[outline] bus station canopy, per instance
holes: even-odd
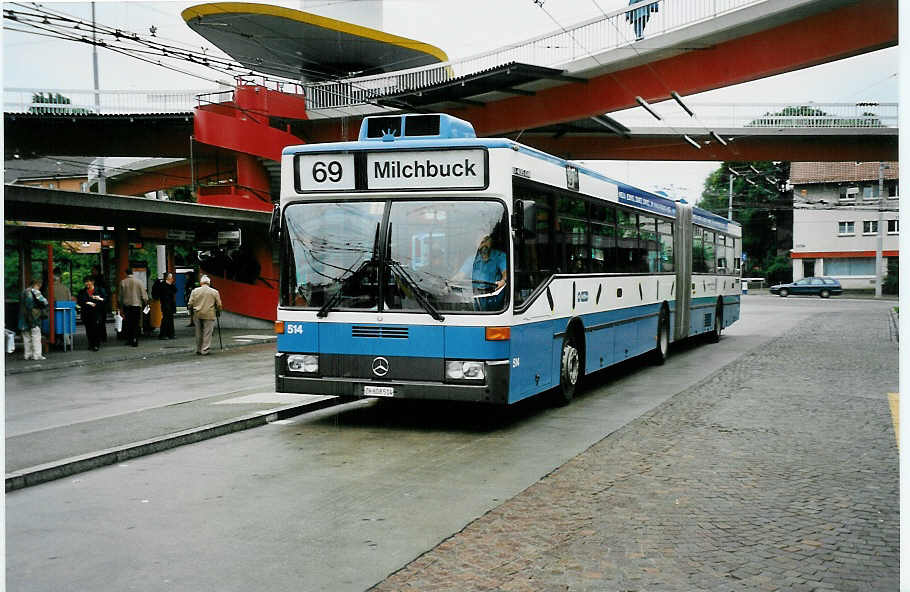
[[[190,203],[117,195],[90,193],[4,184],[4,215],[7,235],[25,233],[33,238],[37,237],[60,240],[97,240],[97,231],[69,227],[65,225],[84,225],[177,231],[191,231],[196,235],[216,233],[220,230],[246,228],[265,232],[272,213]],[[49,222],[60,225],[54,228],[17,225],[28,222]],[[82,238],[93,235],[92,239]]]
[[[350,23],[297,10],[272,5],[238,2],[220,2],[197,5],[186,9],[180,14],[191,29],[252,71],[286,78],[319,81],[352,74],[367,75],[399,70],[447,61],[447,55],[440,49],[428,44]]]

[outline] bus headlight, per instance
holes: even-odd
[[[318,372],[319,367],[318,360],[318,355],[312,354],[305,354],[299,355],[296,354],[287,356],[287,367],[289,371],[293,372],[314,373]]]
[[[482,380],[485,378],[484,369],[484,363],[477,361],[448,361],[446,364],[446,378],[454,380]]]

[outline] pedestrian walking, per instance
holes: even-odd
[[[649,4],[643,4],[641,0],[629,0],[629,6],[633,5],[642,4],[639,6],[626,12],[625,16],[627,21],[632,24],[635,33],[636,41],[643,39],[643,31],[650,17],[652,12],[657,12],[659,8],[658,2],[654,2]]]
[[[210,286],[210,278],[204,274],[200,279],[200,286],[192,291],[187,306],[193,316],[195,324],[196,355],[208,355],[215,323],[222,309],[222,304],[219,292]]]
[[[158,295],[161,306],[162,319],[159,334],[159,339],[175,339],[174,317],[176,310],[176,297],[177,289],[175,283],[175,277],[173,273],[167,272],[165,276],[164,282],[158,286]]]
[[[40,291],[44,281],[39,277],[33,279],[28,288],[21,293],[18,327],[22,334],[24,345],[24,360],[42,360],[47,359],[43,356],[41,338],[41,320],[47,317],[48,301]]]
[[[77,302],[80,308],[82,321],[85,328],[89,350],[96,351],[100,350],[102,328],[106,309],[105,300],[95,288],[93,279],[87,276],[84,280],[84,288],[77,293]]]
[[[138,339],[142,310],[148,301],[145,289],[141,282],[133,276],[132,268],[127,268],[125,278],[120,282],[118,299],[124,318],[124,326],[123,330],[126,344],[134,347],[138,347]]]

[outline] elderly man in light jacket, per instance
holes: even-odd
[[[222,310],[222,304],[219,292],[210,286],[210,279],[207,275],[203,275],[200,280],[200,286],[192,290],[187,306],[195,321],[196,355],[208,355],[216,318]]]

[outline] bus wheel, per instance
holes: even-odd
[[[719,303],[715,311],[714,320],[714,325],[711,333],[710,334],[710,342],[715,343],[719,342],[721,336],[722,326],[722,308]]]
[[[557,403],[563,405],[567,404],[573,399],[581,374],[581,362],[579,348],[574,335],[570,332],[564,336],[561,353],[560,376],[560,382],[558,393]]]
[[[669,344],[669,323],[667,309],[666,307],[662,307],[659,315],[655,349],[652,352],[652,360],[657,365],[663,365],[667,359]]]

